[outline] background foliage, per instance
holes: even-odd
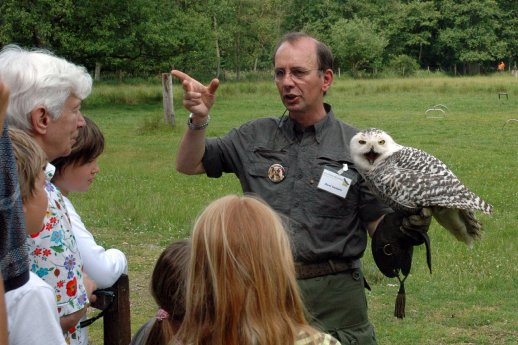
[[[13,42],[28,47],[46,48],[85,66],[94,73],[95,68],[107,75],[128,76],[151,76],[175,68],[183,70],[199,78],[243,79],[256,76],[258,71],[268,71],[271,67],[271,54],[278,38],[287,31],[308,31],[331,45],[336,57],[336,69],[358,76],[375,75],[383,69],[390,69],[393,58],[404,55],[411,58],[422,68],[429,68],[455,74],[482,73],[494,71],[498,62],[503,59],[510,68],[518,61],[518,1],[512,0],[305,0],[125,0],[1,0],[0,5],[0,46]]]

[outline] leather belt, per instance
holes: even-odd
[[[339,273],[345,272],[350,270],[360,268],[361,264],[359,259],[352,260],[330,260],[317,263],[306,263],[296,262],[295,267],[297,275],[297,279],[305,279],[329,275]]]

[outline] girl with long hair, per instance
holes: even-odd
[[[192,234],[192,248],[186,288],[186,314],[177,336],[183,344],[196,345],[293,345],[303,344],[334,345],[340,343],[329,335],[319,332],[308,324],[297,284],[293,259],[288,236],[278,215],[265,203],[254,197],[229,195],[212,202],[201,214],[195,223]]]
[[[151,293],[158,306],[158,310],[155,316],[140,328],[132,339],[130,345],[168,345],[172,340],[175,345],[175,335],[184,317],[185,311],[185,279],[190,257],[190,240],[179,240],[173,242],[162,252],[157,261],[154,268],[151,279]]]

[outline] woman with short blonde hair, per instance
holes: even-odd
[[[229,195],[212,202],[197,219],[192,234],[192,248],[186,295],[186,315],[179,331],[178,337],[184,344],[197,345],[254,345],[339,344],[335,339],[312,328],[306,320],[304,307],[299,293],[289,239],[280,218],[268,205],[254,197]]]

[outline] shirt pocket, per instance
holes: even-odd
[[[261,147],[256,147],[249,153],[250,161],[246,169],[248,175],[248,179],[253,192],[257,193],[260,197],[275,209],[279,211],[287,212],[287,208],[291,197],[290,185],[292,180],[289,175],[290,173],[288,163],[288,152],[285,150],[273,150]],[[282,180],[278,182],[272,181],[268,174],[270,167],[275,164],[280,164],[284,170],[284,176]]]
[[[271,164],[277,163],[283,165],[287,163],[288,155],[288,151],[285,149],[274,149],[262,146],[254,146],[250,149],[249,156],[253,163],[267,162],[271,162]]]
[[[352,213],[356,212],[358,196],[358,183],[360,176],[356,170],[350,168],[353,164],[348,161],[348,157],[344,152],[331,151],[318,154],[312,167],[312,174],[316,182],[315,187],[315,202],[313,203],[311,212],[320,217],[341,218],[347,217]],[[318,184],[325,168],[336,173],[340,170],[344,168],[344,164],[347,164],[347,170],[341,174],[351,180],[349,189],[345,199],[327,191],[318,188]]]
[[[272,165],[277,164],[281,166],[284,170],[284,176],[286,176],[289,170],[288,163],[288,151],[283,149],[274,149],[266,148],[262,146],[258,146],[252,148],[249,153],[250,164],[248,168],[248,174],[253,177],[260,178],[264,178],[268,179],[268,171]]]

